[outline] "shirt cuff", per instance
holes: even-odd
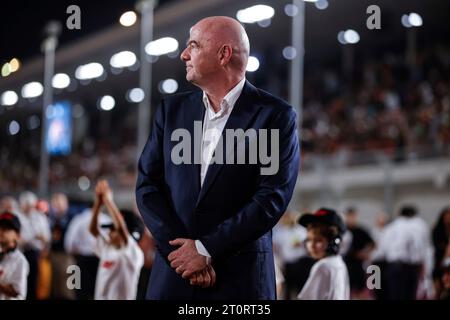
[[[204,246],[201,242],[200,240],[195,240],[195,244],[197,251],[200,255],[202,255],[206,257],[207,263],[209,265],[211,260],[211,256]]]

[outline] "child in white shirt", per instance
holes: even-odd
[[[343,221],[334,210],[323,208],[312,214],[305,214],[300,218],[299,223],[307,228],[307,233],[306,246],[309,253],[314,259],[319,260],[313,265],[308,278],[304,286],[298,295],[298,299],[303,300],[350,300],[350,288],[348,272],[345,263],[338,253],[342,235],[345,231],[345,226]]]
[[[137,289],[140,272],[144,262],[144,255],[138,244],[143,231],[143,225],[138,216],[131,212],[128,213],[126,217],[120,212],[114,203],[112,197],[112,192],[105,180],[98,182],[96,189],[96,197],[93,209],[93,216],[91,221],[90,230],[96,239],[96,253],[100,260],[97,275],[95,290],[95,300],[132,300],[136,299]],[[113,223],[102,227],[108,227],[110,230],[108,239],[98,230],[97,222],[101,204],[105,205],[112,219]],[[125,219],[129,222],[127,227]]]
[[[29,272],[29,265],[25,257],[17,248],[17,244],[19,240],[21,225],[18,217],[12,213],[6,212],[0,215],[0,300],[25,300],[27,293],[27,279]]]

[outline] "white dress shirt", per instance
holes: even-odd
[[[44,213],[34,210],[26,214],[19,211],[18,215],[21,225],[21,240],[24,250],[30,249],[37,250],[43,250],[50,241],[51,234],[50,227],[47,216]],[[39,236],[44,239],[38,239]]]
[[[214,151],[221,137],[223,130],[236,102],[241,94],[246,81],[245,76],[240,82],[227,93],[220,103],[220,108],[218,112],[215,112],[211,105],[207,94],[203,91],[203,102],[206,109],[203,122],[203,130],[201,148],[201,165],[200,176],[201,186],[203,185],[209,165],[211,162]],[[200,241],[196,240],[195,242],[197,250],[199,253],[210,258],[210,255]]]
[[[400,216],[393,221],[393,222],[386,226],[380,241],[380,255],[384,256],[387,262],[400,262],[412,264],[426,264],[429,250],[431,250],[430,233],[427,225],[420,217],[413,217],[409,218]]]

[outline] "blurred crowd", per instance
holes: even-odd
[[[415,206],[404,206],[393,220],[389,220],[387,215],[382,213],[375,217],[373,227],[369,228],[359,224],[357,208],[350,208],[343,214],[346,227],[339,250],[339,255],[343,257],[349,276],[350,298],[357,300],[419,300],[450,300],[450,207],[444,208],[435,224],[431,229],[420,216]],[[275,259],[278,269],[277,276],[278,294],[281,299],[294,299],[306,283],[311,269],[318,262],[309,255],[305,244],[307,229],[297,223],[301,214],[288,210],[274,229],[273,236]]]
[[[5,258],[15,249],[23,253],[28,265],[26,276],[26,299],[32,300],[37,299],[144,299],[153,259],[155,246],[152,236],[135,210],[117,209],[112,196],[112,191],[106,182],[99,182],[95,188],[94,203],[71,205],[64,193],[53,193],[49,202],[38,199],[36,195],[29,191],[22,192],[17,199],[7,195],[0,199],[0,229],[4,231],[3,214],[17,216],[21,226],[16,248],[8,247],[2,231],[0,235],[0,292],[3,284],[2,275],[6,271]],[[414,206],[404,206],[399,211],[398,215],[391,220],[383,212],[376,216],[370,228],[360,224],[358,209],[351,207],[342,215],[345,225],[345,231],[337,248],[337,256],[341,256],[347,269],[351,300],[395,300],[400,299],[415,300],[450,299],[450,207],[444,208],[431,229],[422,219]],[[287,211],[274,229],[273,234],[278,299],[295,299],[306,283],[313,267],[318,262],[307,248],[307,229],[298,223],[300,214],[294,211]],[[118,297],[98,290],[99,285],[107,288],[118,282],[134,286]],[[68,280],[71,275],[71,266],[79,266],[81,273],[79,287],[70,288]],[[119,252],[125,261],[120,272],[110,270]],[[134,270],[127,270],[127,266],[133,266]]]
[[[17,242],[17,247],[8,247],[1,231],[0,248],[0,289],[5,280],[2,276],[8,275],[8,264],[4,265],[10,251],[21,251],[28,262],[28,270],[25,289],[27,300],[44,299],[73,299],[86,300],[101,296],[96,291],[96,283],[107,278],[102,270],[114,269],[112,264],[104,256],[112,253],[103,246],[103,251],[99,251],[99,239],[108,238],[115,229],[120,230],[115,222],[115,216],[101,208],[102,203],[110,211],[106,200],[102,200],[102,193],[97,191],[95,196],[98,210],[98,238],[91,230],[90,225],[93,220],[93,211],[96,206],[92,203],[81,204],[77,203],[71,205],[66,195],[62,193],[56,193],[52,195],[49,202],[40,199],[33,193],[29,191],[23,191],[17,199],[11,196],[5,196],[0,199],[0,229],[3,230],[5,220],[1,219],[2,214],[18,216],[20,223],[20,235]],[[126,239],[124,243],[136,243],[136,247],[131,247],[130,251],[142,255],[142,264],[137,264],[136,259],[132,264],[138,266],[135,288],[130,291],[133,299],[144,299],[154,254],[154,241],[149,231],[144,227],[140,217],[136,211],[125,209],[120,209],[121,220],[126,221],[127,231],[135,240]],[[74,288],[70,288],[68,280],[75,270],[71,266],[79,267],[80,274],[79,283],[74,279]],[[107,187],[104,198],[112,201],[112,191]],[[130,299],[129,293],[118,298]],[[128,282],[133,283],[131,275]],[[19,295],[15,298],[26,298]],[[111,232],[104,232],[105,228]],[[114,271],[117,279],[117,271]]]
[[[382,150],[393,156],[396,160],[404,160],[407,154],[428,145],[436,154],[449,151],[450,137],[450,54],[449,48],[437,47],[436,49],[421,52],[415,65],[408,65],[402,55],[389,54],[375,61],[367,61],[361,65],[361,73],[348,85],[333,69],[317,71],[305,80],[305,101],[303,117],[303,145],[306,152],[325,153],[335,153],[342,150],[361,151],[377,149]]]
[[[323,154],[344,156],[346,163],[351,164],[364,158],[359,152],[379,151],[396,161],[402,161],[412,157],[430,157],[450,154],[450,49],[446,47],[438,47],[419,52],[414,66],[407,63],[401,54],[387,54],[382,57],[377,57],[376,62],[367,59],[356,66],[352,80],[347,79],[335,64],[329,67],[306,68],[304,97],[302,143],[302,155],[304,159],[311,155]],[[136,149],[132,139],[133,122],[121,118],[111,125],[116,129],[105,138],[100,135],[95,138],[90,136],[84,137],[69,156],[52,157],[50,169],[50,186],[55,187],[70,184],[76,185],[80,177],[84,176],[94,182],[100,177],[110,175],[116,185],[133,186],[136,163]],[[13,151],[14,146],[1,144],[0,149],[0,193],[37,188],[39,150],[29,143],[18,155]],[[286,85],[287,75],[280,71],[287,68],[276,67],[272,68],[268,67],[255,74],[254,84],[287,98]],[[92,118],[89,127],[97,128],[96,118]]]

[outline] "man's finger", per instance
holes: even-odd
[[[182,266],[180,266],[175,269],[175,270],[177,274],[183,274],[184,270]]]
[[[175,259],[177,255],[176,251],[178,250],[175,250],[171,252],[168,256],[168,260],[171,261]]]
[[[190,283],[192,285],[196,285],[197,283],[197,275],[195,274],[193,274],[191,278]]]
[[[188,239],[179,238],[169,241],[169,244],[173,246],[179,246],[183,245],[186,241]]]
[[[211,287],[214,286],[214,285],[216,281],[216,274],[214,269],[211,265],[209,266],[208,267],[208,273],[210,274],[211,280]]]
[[[203,273],[201,272],[199,272],[195,275],[197,275],[197,285],[202,286],[204,281]]]
[[[210,287],[211,283],[211,278],[207,269],[205,269],[204,271],[203,269],[203,274],[204,282],[202,288],[206,288]]]
[[[189,279],[195,272],[190,269],[187,269],[183,272],[182,277],[184,279]],[[198,279],[198,273],[197,275],[197,281]]]
[[[173,269],[174,267],[174,269],[181,266],[183,263],[183,261],[179,259],[176,259],[172,260],[170,264]]]

